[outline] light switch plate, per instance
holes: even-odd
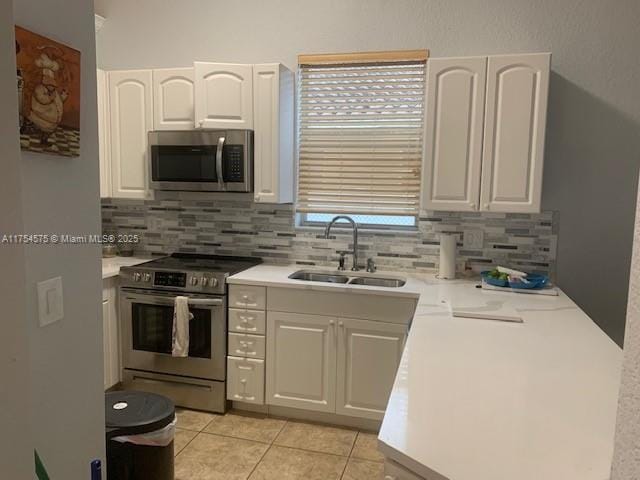
[[[39,323],[41,327],[45,326],[58,321],[64,317],[63,296],[62,277],[56,277],[37,283],[39,315]]]
[[[466,249],[479,249],[483,248],[484,242],[484,234],[483,230],[479,229],[470,229],[464,231],[463,246]]]

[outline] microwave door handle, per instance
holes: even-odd
[[[225,190],[224,182],[223,177],[223,149],[226,138],[222,135],[218,140],[217,148],[216,153],[216,173],[219,189],[221,191]]]

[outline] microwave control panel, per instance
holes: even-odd
[[[244,182],[245,173],[244,170],[244,149],[242,145],[228,145],[224,147],[223,155],[223,161],[224,165],[223,169],[224,173],[224,182]]]

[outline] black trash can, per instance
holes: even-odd
[[[175,407],[171,399],[152,393],[133,391],[118,391],[105,393],[106,425],[107,474],[107,480],[174,480],[174,433]]]

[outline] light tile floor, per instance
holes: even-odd
[[[235,412],[219,415],[181,409],[177,412],[178,420],[174,446],[176,455],[175,480],[375,480],[383,478],[383,457],[377,450],[376,434],[344,428],[325,426],[290,420],[275,419],[257,415]]]

